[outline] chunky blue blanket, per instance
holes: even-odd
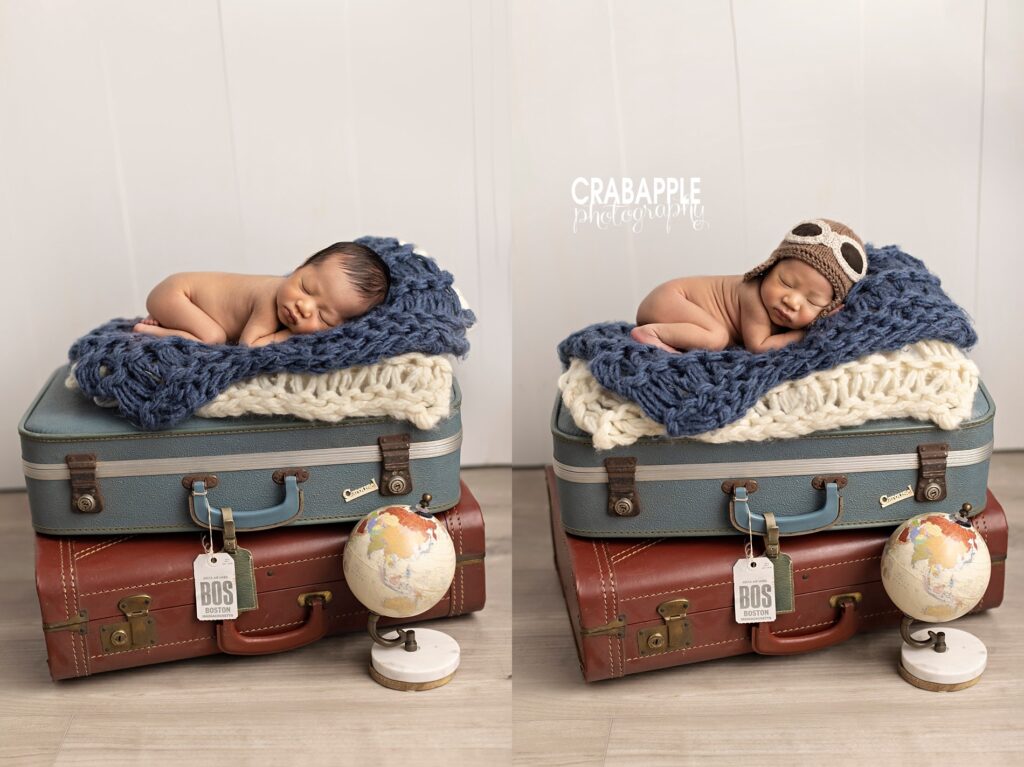
[[[944,293],[937,278],[920,261],[892,246],[877,248],[868,245],[869,273],[852,287],[841,312],[812,324],[803,340],[778,350],[756,354],[737,347],[718,352],[695,350],[674,354],[632,340],[629,333],[633,325],[622,322],[594,324],[569,336],[557,348],[564,367],[572,357],[586,360],[593,377],[604,387],[638,404],[650,418],[665,425],[669,437],[696,435],[725,426],[741,417],[768,391],[779,384],[845,363],[871,353],[889,351],[923,340],[943,340],[967,349],[978,341],[967,314]]]
[[[356,241],[376,251],[389,266],[392,282],[386,300],[365,315],[323,332],[294,336],[283,342],[256,348],[232,345],[208,345],[177,337],[160,338],[131,332],[138,319],[114,319],[76,341],[68,352],[80,390],[89,397],[112,401],[122,415],[145,430],[165,429],[181,422],[236,381],[281,371],[318,373],[375,362],[406,353],[467,355],[469,347],[465,332],[476,321],[472,312],[463,308],[452,286],[453,278],[430,258],[413,253],[414,244],[401,245],[393,238],[364,237]]]

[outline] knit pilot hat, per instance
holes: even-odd
[[[834,291],[834,298],[817,317],[823,317],[844,301],[853,284],[863,278],[867,271],[867,258],[862,241],[850,228],[841,223],[827,219],[815,219],[802,222],[792,228],[767,260],[744,275],[744,282],[762,276],[779,261],[788,258],[798,259],[810,265],[827,278]]]

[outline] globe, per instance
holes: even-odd
[[[921,621],[936,623],[950,621],[962,616],[975,606],[986,591],[991,573],[991,560],[987,545],[967,519],[943,513],[931,513],[912,518],[901,525],[888,540],[882,554],[881,575],[884,588],[897,607],[908,616]]]
[[[456,556],[454,545],[444,525],[433,517],[419,514],[410,506],[394,505],[381,508],[369,513],[355,526],[344,549],[343,568],[346,581],[356,598],[370,610],[384,616],[403,618],[417,615],[431,608],[444,596],[451,583],[455,572]]]

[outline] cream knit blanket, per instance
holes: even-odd
[[[700,441],[714,443],[754,441],[802,436],[820,430],[856,425],[875,419],[907,417],[932,421],[945,430],[956,428],[970,414],[979,378],[977,366],[957,347],[947,342],[922,341],[894,352],[867,355],[852,362],[774,387],[740,419],[714,431],[692,437]],[[640,437],[665,435],[665,427],[647,417],[637,404],[600,387],[583,360],[571,359],[569,369],[558,379],[563,402],[578,427],[592,436],[594,448],[603,449],[633,444]]]
[[[453,377],[451,361],[442,356],[407,353],[370,365],[352,367],[321,374],[289,373],[268,374],[237,382],[195,412],[197,416],[209,418],[231,417],[245,415],[287,415],[306,420],[337,422],[347,418],[384,416],[407,421],[422,429],[432,428],[449,416]],[[65,383],[70,388],[77,387],[72,373]]]

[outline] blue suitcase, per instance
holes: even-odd
[[[994,405],[984,385],[979,385],[971,415],[956,431],[944,431],[927,422],[908,419],[877,420],[791,439],[740,443],[710,444],[687,438],[642,438],[632,445],[599,452],[592,447],[590,436],[578,428],[558,397],[553,413],[554,469],[564,525],[574,535],[605,538],[632,537],[707,536],[741,532],[768,535],[770,525],[782,535],[796,535],[825,530],[897,525],[911,516],[928,511],[957,511],[967,502],[979,513],[985,506],[989,459],[992,452]]]
[[[451,416],[431,430],[419,430],[410,423],[387,418],[356,418],[333,424],[274,416],[215,419],[193,418],[168,431],[141,431],[112,411],[101,408],[64,386],[68,368],[57,369],[20,423],[23,466],[35,531],[61,536],[176,532],[221,527],[226,516],[238,530],[263,530],[282,526],[355,521],[385,503],[417,504],[424,492],[433,496],[429,508],[440,512],[458,503],[461,432],[459,385],[453,384]]]

